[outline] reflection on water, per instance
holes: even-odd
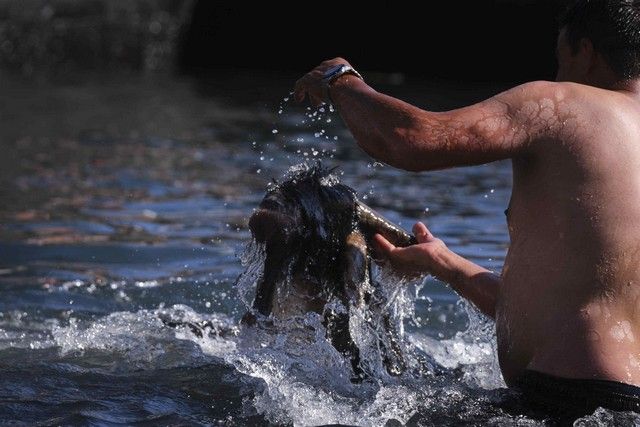
[[[445,285],[430,278],[414,290],[415,311],[405,323],[407,337],[416,352],[426,353],[446,369],[446,375],[412,374],[355,384],[349,382],[348,365],[322,337],[322,326],[313,315],[276,325],[272,331],[247,331],[238,326],[246,307],[234,284],[244,269],[240,257],[251,237],[246,222],[272,179],[280,179],[289,167],[311,158],[324,158],[326,164],[336,166],[342,182],[354,188],[368,204],[408,230],[415,220],[424,220],[455,251],[490,269],[500,270],[509,241],[502,213],[508,202],[511,176],[509,163],[503,162],[463,169],[419,174],[402,172],[372,161],[356,147],[335,112],[308,109],[288,101],[289,85],[273,79],[268,86],[251,78],[225,78],[196,84],[186,81],[94,81],[75,85],[33,87],[17,82],[0,84],[3,97],[12,101],[0,106],[4,154],[0,158],[0,372],[0,419],[28,424],[130,424],[135,423],[205,425],[329,424],[386,425],[545,424],[501,405],[507,395],[495,359],[492,325],[464,304]],[[410,88],[414,96],[431,96],[440,108],[447,108],[447,88]],[[605,422],[614,415],[602,411],[585,422]],[[205,321],[208,327],[197,335],[186,325]]]

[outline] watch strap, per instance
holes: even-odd
[[[356,76],[358,78],[364,81],[362,75],[351,66],[347,64],[338,64],[325,71],[322,79],[322,83],[324,87],[326,98],[333,104],[330,94],[329,90],[332,83],[340,77],[347,74]]]

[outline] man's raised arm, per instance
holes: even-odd
[[[361,148],[371,156],[392,166],[411,171],[420,171],[486,163],[523,154],[529,149],[532,142],[548,133],[558,131],[558,101],[561,96],[560,84],[549,82],[534,82],[521,85],[473,105],[445,112],[432,112],[423,110],[396,98],[377,92],[355,75],[346,74],[333,81],[327,90],[321,81],[325,71],[340,63],[349,64],[340,57],[324,62],[296,82],[295,97],[301,102],[307,95],[315,105],[328,101],[328,93],[344,121]]]

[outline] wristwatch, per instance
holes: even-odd
[[[362,80],[365,80],[360,73],[356,71],[353,67],[347,64],[338,64],[325,71],[322,78],[322,82],[325,90],[326,97],[330,103],[334,103],[333,102],[330,96],[329,89],[332,83],[338,78],[346,74],[350,74],[355,76]]]
[[[345,64],[338,64],[325,71],[322,80],[324,85],[327,86],[331,85],[331,83],[341,76],[347,74],[351,74],[363,80],[364,80],[361,74],[355,70],[352,66]]]

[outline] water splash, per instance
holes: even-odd
[[[261,155],[268,151],[273,151],[275,157],[284,155],[289,165],[302,161],[308,158],[333,159],[340,150],[336,143],[339,139],[339,133],[345,131],[335,124],[340,122],[335,120],[336,110],[332,105],[324,104],[317,107],[306,106],[302,110],[293,102],[292,91],[287,96],[283,97],[276,108],[276,119],[271,129],[270,141],[262,144],[258,148],[255,142],[252,143],[254,150],[259,149]]]
[[[405,348],[409,359],[423,355],[421,351],[438,357],[440,349],[466,347],[464,352],[450,351],[440,359],[460,369],[450,368],[439,374],[426,369],[410,370],[398,377],[390,377],[383,369],[371,370],[376,375],[354,384],[350,364],[326,339],[326,332],[320,315],[313,313],[282,320],[275,319],[263,328],[238,326],[237,321],[221,313],[199,313],[185,305],[175,305],[171,307],[133,312],[118,312],[95,320],[71,318],[66,325],[54,324],[50,326],[51,339],[42,340],[57,348],[64,360],[81,363],[80,372],[113,372],[121,374],[140,371],[159,372],[178,367],[202,367],[221,361],[233,369],[237,378],[253,378],[254,382],[241,381],[252,386],[252,396],[245,399],[243,413],[257,413],[271,423],[307,426],[335,423],[358,425],[385,426],[392,420],[400,424],[422,419],[431,424],[441,420],[441,425],[464,423],[495,425],[515,422],[514,418],[494,406],[501,396],[483,386],[482,381],[474,381],[487,366],[487,355],[483,347],[488,329],[472,319],[468,330],[444,342],[420,341],[420,334],[408,334],[409,341],[421,344]],[[605,411],[586,418],[582,425],[602,425],[613,415]],[[193,333],[190,324],[201,324],[206,321],[211,327],[200,336]],[[521,418],[517,425],[541,425],[533,419]],[[407,308],[401,294],[393,305]],[[370,332],[365,324],[363,334]],[[474,339],[477,346],[468,346]]]
[[[640,425],[640,415],[633,412],[617,412],[606,410],[602,408],[598,408],[593,414],[575,420],[573,424],[574,427],[596,427],[619,426],[635,426]]]
[[[245,246],[239,256],[241,264],[245,269],[238,277],[236,284],[236,289],[239,297],[247,309],[251,306],[257,283],[264,270],[264,262],[266,258],[266,254],[264,244],[261,244],[251,239]]]

